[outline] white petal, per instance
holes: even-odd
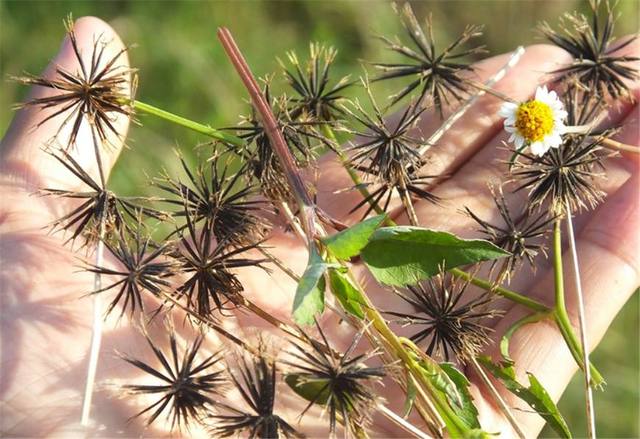
[[[539,156],[539,157],[543,155],[548,151],[549,147],[547,146],[542,142],[535,142],[530,145],[530,149],[533,155]]]
[[[548,97],[548,91],[546,86],[542,86],[544,87],[538,87],[536,90],[535,99],[541,101],[545,102],[547,97]]]
[[[519,149],[524,145],[525,141],[524,137],[521,136],[514,133],[515,139],[515,145],[517,149]]]
[[[504,103],[499,110],[498,113],[499,116],[504,118],[511,117],[515,117],[515,113],[518,107],[517,104],[511,103]]]
[[[556,122],[555,124],[554,122],[554,127],[552,133],[550,134],[564,135],[567,131],[567,127],[561,122]]]
[[[558,134],[553,133],[545,137],[545,142],[549,147],[558,148],[562,143],[562,137]]]

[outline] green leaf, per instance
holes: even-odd
[[[301,377],[299,374],[287,374],[284,379],[288,386],[297,394],[308,401],[323,405],[327,402],[330,394],[327,380],[315,380],[311,381]]]
[[[299,282],[297,287],[293,305],[293,317],[296,323],[303,325],[309,325],[314,323],[314,318],[317,314],[321,314],[324,309],[324,297],[325,285],[324,274],[328,268],[334,265],[326,263],[318,253],[316,249],[312,247],[310,251],[308,264],[302,277]]]
[[[362,250],[360,254],[370,270],[379,282],[389,285],[398,286],[410,285],[437,274],[442,264],[446,270],[462,265],[503,257],[510,254],[485,240],[464,240],[450,233],[409,226],[397,226],[380,228],[374,232],[366,246]]]
[[[469,391],[470,382],[468,380],[452,363],[441,363],[440,366],[457,388],[460,404],[454,404],[452,400],[452,406],[458,415],[470,428],[479,429],[481,428],[478,418],[478,411],[473,403],[473,399]]]
[[[421,358],[418,362],[421,372],[433,387],[434,394],[439,398],[446,399],[442,402],[450,408],[448,411],[438,410],[448,428],[448,431],[451,437],[466,437],[472,434],[472,437],[481,437],[478,433],[482,433],[479,429],[477,418],[471,419],[471,411],[466,411],[461,408],[465,406],[465,395],[466,389],[461,391],[458,385],[448,374],[442,367],[432,360],[425,358]],[[452,372],[458,382],[463,383],[456,374]],[[472,405],[470,396],[466,401]]]
[[[414,381],[413,377],[407,376],[407,387],[406,398],[404,403],[403,412],[403,418],[407,418],[411,412],[414,405],[417,394],[417,388]]]
[[[533,374],[527,373],[529,380],[529,387],[526,387],[515,380],[515,370],[510,363],[496,364],[488,357],[482,356],[477,359],[481,363],[491,372],[493,376],[501,380],[507,389],[524,401],[532,408],[563,438],[572,438],[571,433],[564,419],[553,401],[547,392]]]
[[[364,319],[364,314],[362,306],[367,305],[360,291],[353,284],[346,274],[336,269],[329,269],[329,280],[330,288],[334,295],[339,301],[344,309],[344,310],[360,319]]]
[[[343,260],[347,260],[359,254],[362,249],[367,243],[370,237],[385,219],[386,215],[382,214],[368,219],[357,224],[347,229],[325,238],[322,241],[330,253],[337,258]]]

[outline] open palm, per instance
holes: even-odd
[[[19,111],[0,147],[0,278],[2,307],[0,360],[1,432],[9,436],[66,436],[78,431],[92,323],[92,299],[82,296],[92,290],[92,275],[78,271],[77,254],[65,243],[62,234],[48,234],[46,226],[70,208],[69,201],[31,195],[38,188],[78,189],[78,181],[40,148],[59,129],[55,119],[33,129],[47,114],[32,108]],[[640,281],[638,254],[640,222],[638,161],[630,157],[620,157],[607,160],[607,177],[596,182],[609,196],[599,208],[576,218],[579,257],[582,265],[590,338],[594,346]],[[492,97],[482,97],[433,149],[424,173],[451,175],[432,190],[443,200],[443,204],[418,203],[415,207],[422,226],[450,231],[467,238],[477,236],[472,220],[458,211],[466,205],[483,218],[499,221],[487,183],[503,179],[506,152],[499,147],[504,137],[497,111],[502,102]],[[126,318],[118,321],[116,312],[105,323],[103,346],[98,373],[99,389],[94,399],[93,416],[101,436],[138,436],[144,428],[142,420],[124,421],[142,408],[138,400],[118,397],[111,383],[135,381],[136,371],[113,354],[117,351],[150,358],[143,336]],[[533,372],[557,401],[577,367],[555,326],[542,322],[522,328],[511,341],[511,353],[519,373]],[[560,49],[543,45],[528,47],[520,63],[498,84],[497,89],[515,99],[527,99],[550,72],[570,58]],[[288,319],[296,283],[276,269],[272,274],[252,268],[237,272],[249,298],[284,320]],[[350,224],[360,217],[349,212],[361,196],[355,191],[339,191],[351,185],[348,175],[332,155],[321,158],[317,200],[322,208],[336,218]],[[546,261],[540,260],[535,274],[525,270],[511,281],[511,288],[551,305],[553,300],[553,276]],[[303,272],[308,253],[301,242],[278,223],[267,243],[274,253],[298,274]],[[96,18],[84,18],[77,21],[75,31],[81,46],[87,54],[97,34],[112,40],[107,49],[115,53],[123,45],[110,27]],[[509,426],[480,383],[473,390],[484,430],[511,436]],[[624,124],[618,140],[633,145],[639,144],[638,106],[624,103],[611,114],[607,124]],[[359,275],[376,305],[384,311],[401,307],[396,296],[379,288],[367,275],[366,268],[356,265],[353,270]],[[506,301],[502,318],[492,321],[496,338],[527,311]],[[353,332],[332,316],[323,325],[338,345],[347,343]],[[77,67],[68,40],[46,73],[53,76],[55,63],[74,71]],[[507,54],[477,63],[477,73],[482,80],[490,76],[507,61]],[[541,417],[521,411],[515,412],[529,436],[535,436],[543,426]],[[243,313],[233,325],[250,335],[271,329]],[[283,416],[293,423],[305,404],[297,398],[280,400]],[[81,146],[74,154],[81,164],[95,171],[93,151]],[[439,115],[424,115],[420,128],[428,135],[440,125]],[[527,198],[520,192],[506,197],[514,210],[523,210]],[[391,408],[401,411],[402,395],[384,394]],[[380,421],[375,426],[381,436],[402,435]],[[119,149],[105,151],[107,168],[116,161]],[[166,433],[162,426],[147,427],[144,435],[157,436]],[[162,327],[157,323],[149,330],[153,338],[163,341]],[[191,338],[193,331],[178,319],[177,331]],[[572,289],[567,291],[569,313],[576,309]],[[213,333],[207,338],[212,350],[221,343]],[[128,120],[117,119],[121,134],[126,132]],[[637,42],[624,48],[630,54],[639,51]],[[504,395],[512,406],[521,407],[521,402]],[[310,430],[311,435],[323,435],[322,426]],[[49,92],[38,88],[31,93],[39,96]],[[407,223],[400,210],[396,222]],[[632,84],[635,95],[639,84]],[[313,415],[304,419],[313,423]]]

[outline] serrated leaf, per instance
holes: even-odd
[[[387,215],[381,214],[363,221],[347,229],[325,238],[322,241],[330,253],[337,258],[343,260],[347,260],[358,255],[367,243],[370,237],[385,219]]]
[[[567,424],[558,409],[556,405],[541,384],[533,374],[527,373],[529,380],[529,387],[524,386],[515,380],[515,370],[509,362],[505,365],[495,364],[489,357],[481,356],[477,360],[486,367],[494,377],[498,378],[505,386],[508,390],[524,401],[532,408],[563,438],[571,438],[572,436]]]
[[[321,314],[324,309],[324,298],[325,284],[324,275],[328,268],[332,265],[325,262],[313,246],[310,251],[308,264],[298,284],[293,304],[293,317],[296,323],[303,325],[309,325],[314,323],[314,318],[317,314]]]
[[[460,396],[459,400],[460,404],[452,405],[456,413],[470,428],[477,429],[481,428],[478,418],[478,411],[473,403],[473,399],[469,391],[470,382],[463,373],[458,370],[452,363],[442,363],[439,365],[455,385]]]
[[[510,254],[486,240],[467,240],[459,238],[451,233],[410,226],[397,226],[380,228],[374,232],[369,241],[360,253],[369,269],[379,282],[389,285],[402,286],[414,284],[421,280],[426,279],[438,273],[441,266],[448,269],[463,265],[499,258]]]
[[[329,269],[329,282],[331,291],[338,300],[344,309],[344,310],[360,319],[364,319],[364,313],[362,308],[366,303],[359,290],[353,284],[346,274],[336,269]]]

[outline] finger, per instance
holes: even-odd
[[[11,182],[30,190],[45,187],[53,187],[61,189],[74,189],[81,186],[76,178],[59,163],[42,149],[49,144],[67,146],[73,123],[69,123],[60,131],[62,123],[71,113],[71,109],[44,122],[47,118],[63,107],[58,106],[46,109],[38,106],[26,106],[17,113],[0,147],[0,169],[4,182]],[[105,49],[97,70],[105,66],[124,49],[124,45],[112,28],[100,19],[93,17],[85,17],[76,21],[73,26],[80,55],[86,69],[90,69],[94,48],[100,49],[105,43]],[[120,151],[130,118],[112,111],[109,115],[117,134],[107,130],[107,141],[111,146],[100,145],[105,174],[108,174]],[[61,79],[59,68],[76,75],[82,72],[78,57],[67,34],[58,53],[42,75],[48,79]],[[71,149],[74,159],[97,180],[98,175],[92,135],[86,119],[81,126],[76,146]],[[52,88],[37,86],[31,90],[28,100],[59,95],[64,92]],[[114,65],[122,71],[128,71],[129,64],[126,52],[120,55]]]
[[[492,96],[484,95],[475,102],[471,107],[440,140],[429,152],[428,163],[421,171],[426,175],[450,175],[497,134],[501,128],[501,120],[496,113],[503,102]],[[546,45],[536,45],[527,48],[519,63],[509,71],[503,79],[496,84],[495,89],[516,99],[525,99],[535,91],[536,86],[548,79],[547,73],[554,70],[570,58],[565,52],[555,47]],[[360,194],[353,189],[336,195],[336,191],[354,186],[349,177],[340,164],[332,155],[327,155],[321,162],[319,167],[321,171],[318,185],[318,204],[339,220],[358,219],[362,211],[350,215],[349,211],[362,199]],[[478,81],[483,82],[500,70],[510,58],[511,54],[504,54],[480,62],[475,65]],[[422,118],[419,131],[427,139],[443,122],[438,114],[431,112]]]

